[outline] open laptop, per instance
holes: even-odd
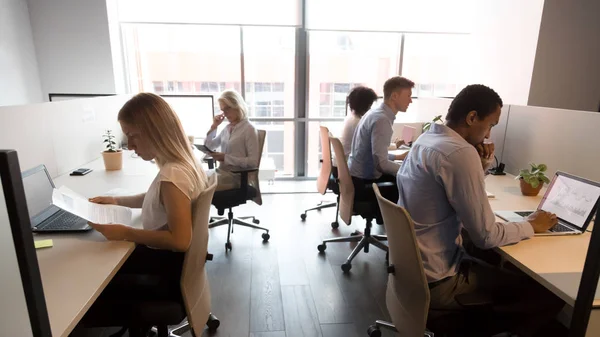
[[[31,227],[34,232],[63,232],[86,231],[91,229],[86,220],[65,211],[52,204],[52,196],[55,186],[45,166],[40,165],[22,173],[22,177],[29,214],[31,221]]]
[[[537,209],[547,211],[556,214],[558,218],[558,223],[546,233],[537,233],[534,235],[563,235],[582,234],[591,222],[600,198],[600,184],[592,181],[562,172],[557,172],[550,183]],[[499,217],[507,221],[514,222],[522,221],[535,211],[498,211],[494,213]]]
[[[416,131],[416,129],[415,128],[410,126],[404,125],[402,131],[402,139],[405,143],[406,146],[409,147],[412,145],[414,135]]]

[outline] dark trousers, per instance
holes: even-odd
[[[185,253],[154,249],[141,245],[137,245],[135,249],[100,296],[100,298],[109,299],[115,298],[120,299],[131,299],[168,300],[181,298],[180,285],[180,281]]]
[[[523,336],[535,336],[537,332],[553,319],[564,306],[564,302],[559,298],[516,268],[500,268],[480,259],[462,260],[457,275],[429,284],[430,292],[430,310],[427,325],[435,331],[436,322],[444,321],[443,317],[452,314],[460,313],[463,318],[453,321],[464,326],[452,325],[456,330],[462,332],[456,335],[488,336],[497,333],[507,331]],[[492,304],[483,308],[463,308],[456,300],[457,295],[479,298],[483,296],[490,299]],[[479,250],[466,239],[465,244],[468,251]],[[478,256],[486,257],[486,250]]]
[[[398,189],[396,183],[396,177],[391,175],[384,174],[380,178],[376,179],[361,179],[363,178],[352,177],[353,182],[355,190],[355,197],[358,201],[364,198],[366,200],[375,200],[375,196],[373,191],[370,185],[374,183],[393,183],[389,186],[379,186],[379,189],[382,196],[393,203],[397,203],[399,198],[399,194]]]

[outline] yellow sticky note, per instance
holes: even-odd
[[[53,245],[53,240],[49,239],[45,240],[42,240],[34,241],[35,249],[44,248],[52,247]]]

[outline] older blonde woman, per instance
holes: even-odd
[[[218,175],[218,183],[217,190],[223,190],[237,188],[240,186],[240,175],[232,172],[241,169],[255,168],[258,164],[259,157],[258,140],[257,131],[247,118],[247,106],[240,94],[232,90],[227,90],[222,93],[218,100],[219,105],[222,113],[214,117],[213,123],[207,135],[204,145],[213,151],[220,147],[220,151],[212,153],[212,157],[220,163],[216,171]],[[226,118],[229,123],[217,136],[217,128]]]

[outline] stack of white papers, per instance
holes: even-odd
[[[116,205],[105,205],[89,202],[87,198],[80,196],[71,190],[63,186],[59,189],[53,189],[53,204],[67,212],[71,213],[96,224],[130,224],[132,220],[132,212],[130,208]]]

